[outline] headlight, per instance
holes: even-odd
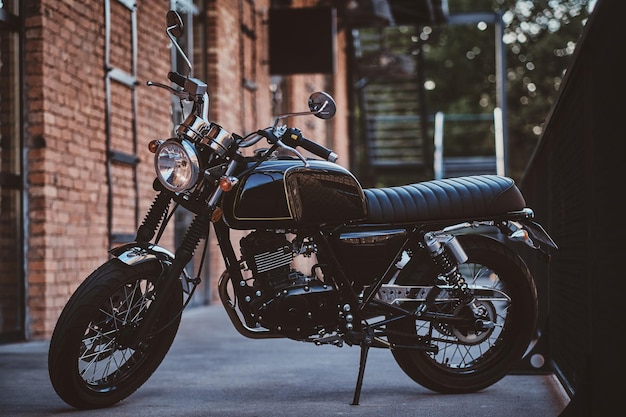
[[[158,148],[155,154],[155,168],[159,181],[168,189],[175,192],[179,192],[189,189],[195,185],[198,179],[199,171],[199,166],[198,157],[194,146],[185,140],[181,142],[171,139],[162,143]]]

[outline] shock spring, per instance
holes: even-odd
[[[459,272],[457,262],[446,248],[446,245],[441,243],[433,233],[427,233],[423,236],[426,247],[435,263],[441,270],[446,282],[452,287],[451,291],[454,296],[459,298],[462,303],[467,304],[474,302],[474,295],[469,291],[469,287],[461,273]]]

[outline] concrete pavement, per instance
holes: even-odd
[[[47,370],[47,341],[0,345],[0,417],[73,415],[80,416],[235,416],[278,417],[339,416],[432,417],[443,416],[466,417],[474,416],[539,417],[559,416],[570,400],[553,375],[510,375],[494,385],[478,393],[459,395],[442,395],[426,390],[408,378],[399,368],[388,350],[370,349],[359,406],[350,406],[358,371],[359,347],[315,346],[311,344],[280,339],[252,340],[239,335],[230,323],[221,305],[188,309],[184,314],[180,330],[170,351],[157,371],[139,390],[118,405],[106,409],[83,411],[73,409],[58,398],[49,381]]]

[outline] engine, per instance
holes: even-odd
[[[338,296],[334,288],[315,277],[308,276],[291,268],[295,253],[293,244],[287,240],[285,234],[263,231],[254,231],[240,241],[242,257],[253,276],[253,285],[248,288],[246,299],[249,313],[253,316],[254,320],[262,326],[290,337],[299,338],[316,334],[325,329],[334,329],[337,319]]]

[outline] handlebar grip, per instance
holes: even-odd
[[[176,72],[169,72],[168,75],[168,79],[176,84],[182,88],[186,87],[185,86],[186,80],[187,78],[181,74],[180,74]]]
[[[306,138],[302,137],[299,141],[300,146],[310,152],[330,162],[334,162],[338,159],[338,155],[331,150],[321,145]]]
[[[294,145],[299,146],[308,151],[330,162],[334,162],[338,159],[338,155],[331,150],[317,143],[302,136],[300,130],[295,128],[290,128],[283,137],[284,138],[286,137],[291,140]]]

